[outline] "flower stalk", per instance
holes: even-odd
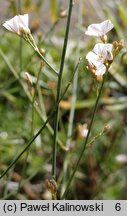
[[[5,22],[3,25],[6,29],[12,32],[17,34],[18,36],[22,37],[25,41],[29,43],[30,45],[34,50],[37,54],[45,63],[54,73],[58,75],[58,73],[44,57],[39,50],[37,46],[33,37],[29,28],[29,18],[28,14],[23,14],[25,15],[19,15],[15,16],[11,19]]]
[[[58,73],[52,66],[45,58],[41,53],[35,42],[35,41],[31,33],[29,34],[23,34],[23,37],[25,41],[29,43],[32,48],[33,48],[35,52],[39,57],[42,61],[43,60],[44,63],[58,76]]]

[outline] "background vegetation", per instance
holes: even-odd
[[[127,28],[127,1],[123,0],[119,1],[115,0],[106,2],[101,0],[92,1],[80,0],[75,0],[75,4],[73,8],[71,26],[62,83],[62,92],[68,83],[71,77],[74,68],[79,58],[82,58],[76,77],[60,104],[59,139],[62,143],[62,146],[66,146],[66,142],[70,142],[69,157],[68,156],[69,170],[68,174],[69,176],[77,160],[82,144],[83,138],[81,134],[83,124],[88,125],[90,121],[92,110],[97,94],[97,90],[100,84],[96,82],[86,68],[87,63],[85,57],[89,50],[90,51],[98,40],[97,38],[85,36],[84,33],[88,25],[92,23],[98,23],[108,19],[112,21],[115,29],[108,34],[109,41],[124,39],[125,46],[118,58],[114,61],[107,80],[92,130],[91,137],[99,136],[97,140],[90,146],[87,147],[77,172],[67,195],[66,199],[127,199],[127,91],[127,56],[126,52]],[[24,41],[16,35],[8,32],[1,26],[3,22],[17,14],[29,13],[30,17],[30,28],[38,46],[45,50],[45,58],[57,69],[59,69],[66,22],[66,10],[68,7],[68,1],[56,0],[49,1],[41,0],[26,0],[22,1],[18,0],[0,0],[1,25],[0,36],[0,142],[0,173],[2,174],[10,164],[26,145],[32,136],[39,130],[47,116],[50,114],[54,106],[56,93],[57,78],[46,65],[40,68],[40,60],[34,53],[30,46]],[[52,147],[53,141],[52,130],[54,119],[50,119],[50,126],[46,127],[31,146],[5,176],[0,181],[0,195],[1,199],[51,199],[51,195],[47,188],[46,182],[51,176],[52,152]],[[57,155],[57,171],[58,199],[63,187],[63,178],[64,176],[63,165],[66,155],[65,150],[58,144]],[[72,106],[71,99],[76,100],[74,108],[74,121],[71,126],[69,122]],[[28,72],[31,76],[33,81],[33,88],[28,83],[24,72]],[[99,134],[106,125],[110,125],[109,131],[100,136]],[[35,92],[35,108],[34,110],[31,100],[34,90]],[[38,85],[36,87],[36,81],[39,72],[40,74]],[[70,138],[68,136],[70,127],[72,127],[72,132]],[[20,77],[20,79],[15,78],[17,73]]]

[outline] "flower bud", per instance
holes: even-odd
[[[110,131],[110,125],[108,124],[104,126],[104,132],[108,131],[109,129]]]
[[[103,79],[103,75],[102,74],[98,75],[97,73],[97,69],[96,66],[92,65],[94,64],[88,63],[87,69],[91,72],[96,79],[97,81],[101,82]]]
[[[107,43],[107,35],[103,35],[99,37],[101,38],[99,39],[101,39],[103,43]]]
[[[41,31],[39,31],[38,33],[37,31],[37,36],[39,41],[42,39],[43,35]]]
[[[116,41],[113,42],[113,49],[114,47],[113,54],[114,56],[118,55],[118,54],[120,51],[124,46],[124,40],[123,39],[118,42]]]
[[[115,41],[113,43],[113,47],[115,50],[118,46],[118,43],[119,42]]]
[[[53,194],[56,194],[57,192],[57,184],[55,180],[53,179],[47,179],[46,182],[47,187],[49,191]]]
[[[124,46],[124,40],[122,38],[118,44],[118,46],[119,52]]]
[[[66,18],[67,16],[67,10],[65,9],[66,10],[61,10],[59,16],[61,18]]]
[[[45,54],[45,50],[42,48],[40,48],[40,52],[43,56]]]
[[[22,27],[18,30],[20,31],[16,33],[21,36],[28,35],[31,33],[29,28],[23,27]]]
[[[96,68],[93,64],[89,63],[88,64],[87,69],[95,75],[96,75]]]

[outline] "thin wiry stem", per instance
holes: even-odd
[[[55,180],[56,178],[56,160],[57,144],[57,139],[58,129],[59,113],[59,106],[58,102],[60,98],[61,92],[62,77],[64,64],[65,60],[66,51],[67,47],[69,31],[70,27],[71,16],[72,12],[73,0],[70,0],[69,3],[69,8],[67,22],[65,35],[62,54],[61,60],[59,73],[58,80],[57,91],[56,104],[57,104],[56,108],[56,112],[54,122],[54,131],[53,146],[53,150],[52,167],[52,176]]]
[[[89,134],[90,135],[93,123],[96,113],[99,102],[103,88],[105,81],[108,71],[108,68],[106,74],[104,77],[99,91],[95,104],[93,112],[90,123],[87,135],[82,149],[81,150],[78,160],[70,177],[68,181],[67,187],[66,188],[61,198],[61,199],[65,199],[66,196],[68,192],[70,185],[77,170],[81,160],[83,156],[84,152],[86,148],[87,143],[89,138]]]
[[[69,117],[68,130],[67,135],[66,146],[69,150],[71,143],[71,137],[73,129],[74,118],[75,112],[75,106],[77,95],[77,89],[78,77],[78,73],[76,73],[74,77],[72,89],[72,93],[71,106]],[[69,152],[65,152],[64,162],[63,167],[63,173],[64,173],[63,177],[63,181],[61,191],[61,195],[65,190],[66,186],[69,175],[68,170],[69,165],[69,161],[68,156],[69,156]],[[78,25],[79,27],[82,26],[82,0],[79,4],[78,19]],[[77,47],[76,46],[77,53],[76,51],[76,56],[79,56],[80,54],[79,43],[80,45],[80,38],[78,38]]]
[[[58,76],[58,71],[57,73],[56,69],[54,69],[51,65],[40,52],[38,48],[37,50],[34,51],[38,54],[38,56],[45,62],[46,66],[47,64],[49,68]]]
[[[24,35],[23,37],[26,42],[30,44],[30,45],[34,50],[37,55],[41,58],[42,61],[43,59],[43,63],[44,61],[46,65],[58,76],[58,73],[52,66],[45,58],[41,53],[35,42],[33,37],[31,33],[27,35]]]

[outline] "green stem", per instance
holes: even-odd
[[[104,84],[108,71],[108,70],[107,68],[106,74],[103,79],[98,95],[96,101],[93,112],[91,120],[88,131],[87,136],[84,143],[83,148],[81,150],[79,158],[76,164],[69,180],[65,191],[64,192],[61,198],[61,199],[65,199],[65,198],[67,194],[71,183],[75,174],[75,172],[76,172],[81,160],[83,155],[86,148],[86,147],[89,137],[92,127],[95,116],[99,102],[100,97],[103,89]]]
[[[51,65],[40,52],[38,48],[36,51],[35,49],[35,51],[40,58],[46,63],[44,64],[47,64],[50,69],[58,76],[58,73]]]
[[[69,5],[69,9],[67,22],[65,36],[64,41],[62,54],[60,67],[58,81],[57,90],[56,105],[57,103],[56,110],[56,111],[54,123],[54,133],[53,146],[53,150],[52,167],[52,176],[55,180],[56,178],[56,159],[57,143],[58,128],[59,114],[59,106],[58,102],[60,98],[61,92],[62,78],[63,70],[65,59],[66,52],[68,40],[69,31],[70,27],[71,16],[73,3],[73,0],[70,0]]]
[[[71,143],[71,139],[73,128],[74,119],[75,111],[75,106],[77,95],[77,89],[78,77],[78,73],[76,73],[74,77],[72,89],[72,93],[71,106],[69,117],[68,130],[67,135],[66,146],[69,150]],[[70,174],[68,173],[69,167],[69,161],[68,157],[69,155],[68,153],[70,152],[65,152],[65,154],[63,166],[63,173],[64,173],[63,177],[63,181],[61,189],[61,194],[65,191],[66,187],[67,181],[69,177],[68,175]],[[79,27],[82,26],[82,0],[79,4],[78,19],[78,25]],[[79,56],[80,54],[79,43],[80,45],[80,38],[78,38],[76,50],[77,52],[76,51],[76,56]]]
[[[19,73],[20,71],[19,75],[19,77],[22,71],[22,55],[23,51],[22,53],[23,49],[23,43],[22,38],[20,38],[19,51],[19,68],[20,66]]]
[[[36,134],[28,143],[26,146],[21,152],[9,166],[3,173],[0,177],[1,180],[8,172],[11,168],[19,159],[31,145],[33,142],[42,131],[45,127],[49,121],[54,115],[56,109],[57,103],[56,105],[52,112],[47,119],[40,129]],[[65,89],[61,97],[58,102],[59,105],[60,102],[63,98],[67,91],[70,86],[74,76],[77,71],[78,67],[80,63],[80,59],[81,60],[80,58],[73,72],[72,76],[70,80],[65,88]]]
[[[33,34],[28,34],[30,35],[26,35],[23,37],[25,41],[29,43],[34,50],[36,54],[37,52],[37,54],[43,61],[44,63],[45,61],[46,66],[47,64],[49,68],[58,76],[58,73],[51,65],[45,58],[41,53],[39,50],[39,49],[36,44],[32,35]]]

